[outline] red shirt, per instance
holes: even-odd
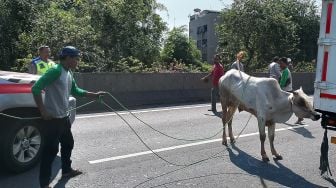
[[[219,63],[215,63],[213,67],[212,74],[211,72],[212,76],[212,79],[213,87],[218,87],[218,83],[220,78],[224,75],[224,70],[223,66]]]

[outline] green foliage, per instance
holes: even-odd
[[[26,31],[19,35],[20,42],[18,46],[23,53],[26,49],[28,53],[35,54],[38,47],[45,44],[50,46],[52,51],[52,56],[57,57],[60,50],[63,46],[70,45],[75,46],[79,49],[84,52],[84,61],[91,63],[100,59],[93,58],[101,48],[92,46],[97,40],[97,36],[93,27],[90,23],[91,19],[84,7],[80,4],[76,5],[66,5],[66,1],[59,1],[57,2],[51,2],[49,7],[43,12],[43,15],[39,16],[34,22],[34,26],[31,31]]]
[[[154,72],[156,73],[161,72],[165,72],[162,70],[167,70],[167,66],[166,63],[161,62],[159,61],[155,61],[157,62],[153,62],[151,66],[151,67],[146,69],[146,72]]]
[[[134,58],[135,57],[129,56],[131,57],[123,58],[119,61],[114,64],[116,65],[112,68],[112,72],[125,72],[129,73],[144,72],[145,68],[144,64],[138,59]]]
[[[17,59],[15,65],[9,70],[16,72],[28,72],[28,67],[30,66],[32,59],[32,55],[30,54],[26,57],[21,59]]]
[[[233,3],[231,8],[223,10],[221,14],[221,21],[217,28],[219,37],[220,48],[224,51],[228,53],[232,60],[235,58],[235,53],[241,50],[245,50],[248,54],[246,66],[248,70],[253,71],[268,66],[273,56],[286,56],[296,61],[309,61],[316,57],[317,47],[317,42],[319,27],[319,17],[317,14],[317,8],[314,0],[240,0]]]
[[[164,46],[161,55],[163,61],[169,63],[174,61],[175,59],[181,61],[187,65],[193,65],[199,67],[201,66],[201,53],[197,48],[195,44],[195,42],[188,38],[187,34],[185,34],[186,29],[184,27],[180,27],[178,28],[173,28],[168,34],[168,36],[164,44]]]
[[[134,72],[208,72],[212,66],[201,62],[201,54],[192,40],[188,38],[185,27],[175,28],[167,34],[167,39],[163,42],[163,34],[167,28],[161,17],[155,12],[166,8],[155,0],[56,0],[52,1],[42,0],[0,0],[0,69],[25,72],[32,58],[37,56],[37,48],[42,45],[50,45],[54,61],[58,60],[58,53],[63,46],[72,45],[80,49],[83,55],[78,68],[79,72],[99,72],[103,71]],[[231,8],[224,9],[221,14],[221,21],[217,29],[221,49],[225,52],[225,62],[231,62],[239,50],[247,50],[246,66],[248,70],[260,70],[267,66],[273,56],[288,56],[295,62],[309,62],[316,57],[319,20],[314,0],[240,0],[234,2]],[[296,70],[311,69],[310,64],[299,63]]]
[[[314,61],[310,61],[312,62],[299,62],[295,65],[294,66],[294,72],[315,72],[316,68],[316,62]]]
[[[92,10],[92,21],[96,24],[96,29],[100,34],[98,42],[104,49],[104,56],[114,61],[117,61],[121,58],[133,56],[148,65],[159,59],[160,49],[160,44],[163,32],[167,28],[159,15],[154,12],[158,9],[163,8],[153,0],[119,0],[107,3],[97,2],[96,3]]]
[[[200,69],[201,72],[210,72],[211,71],[213,66],[207,63],[202,63]]]
[[[98,1],[92,0],[57,0],[53,1],[37,0],[28,1],[18,0],[4,0],[0,2],[0,68],[8,70],[15,65],[15,60],[24,58],[29,54],[33,54],[37,57],[37,48],[42,45],[47,45],[51,47],[52,55],[56,61],[58,57],[58,53],[63,46],[70,45],[75,46],[83,52],[82,63],[79,71],[107,71],[110,67],[114,67],[114,63],[124,58],[132,56],[148,66],[153,62],[160,59],[160,47],[163,31],[166,31],[166,25],[155,11],[165,8],[154,0],[102,0]]]
[[[87,63],[83,61],[80,61],[77,67],[77,70],[75,71],[84,72],[82,73],[88,72],[88,73],[92,72],[96,72],[97,71],[97,67],[93,64],[91,63]]]
[[[36,0],[29,1],[17,0],[0,0],[0,42],[0,69],[9,70],[13,65],[18,57],[20,53],[17,47],[18,43],[18,38],[19,34],[30,29],[34,19],[36,18],[36,10],[39,6]],[[24,55],[20,57],[24,57],[28,54],[24,54]]]

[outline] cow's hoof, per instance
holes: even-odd
[[[237,141],[234,139],[230,139],[230,143],[233,144]]]
[[[222,141],[222,145],[227,146],[228,146],[227,143],[227,141]]]
[[[274,158],[274,160],[283,160],[283,157],[280,155],[276,155]]]
[[[262,161],[265,162],[269,162],[270,161],[268,157],[262,157]]]

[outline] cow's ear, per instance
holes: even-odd
[[[302,87],[301,85],[299,90],[303,91]]]
[[[298,96],[299,95],[298,91],[293,91],[294,96]]]

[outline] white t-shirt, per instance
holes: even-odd
[[[275,78],[278,82],[279,80],[281,75],[280,68],[279,64],[275,62],[272,62],[269,66],[269,77],[271,78]]]

